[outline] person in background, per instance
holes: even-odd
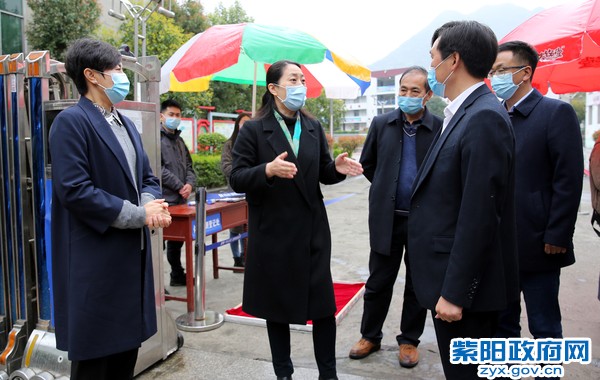
[[[132,378],[140,345],[157,332],[156,309],[149,228],[167,227],[171,221],[166,202],[161,197],[159,181],[153,174],[139,134],[133,122],[117,111],[114,105],[125,99],[130,87],[129,81],[121,66],[121,56],[115,48],[105,42],[84,38],[73,42],[66,53],[65,68],[81,95],[78,104],[59,113],[52,124],[49,135],[49,148],[52,159],[52,223],[51,228],[53,284],[56,342],[58,349],[69,352],[72,380],[119,380]]]
[[[591,223],[596,234],[600,237],[600,230],[595,226],[600,226],[600,139],[597,139],[590,155],[589,162],[589,167],[590,187],[592,206],[593,209]],[[600,277],[599,279],[598,299],[600,300]]]
[[[514,136],[508,114],[484,82],[496,58],[498,45],[494,32],[490,28],[475,21],[455,21],[446,23],[435,31],[432,37],[431,58],[428,80],[434,94],[451,100],[445,111],[441,134],[429,151],[420,168],[413,188],[408,226],[408,252],[414,288],[419,302],[432,312],[438,345],[445,376],[449,379],[477,379],[478,365],[450,364],[450,341],[455,338],[492,338],[495,334],[499,312],[518,299],[518,265],[516,244],[514,192]]]
[[[160,116],[161,126],[161,172],[163,196],[170,205],[185,204],[195,187],[196,177],[193,167],[191,156],[178,128],[181,121],[181,105],[173,99],[167,99],[161,103],[161,112]],[[181,249],[184,242],[180,241],[166,241],[167,259],[171,267],[170,280],[170,286],[186,286],[186,275],[181,263]]]
[[[361,339],[350,349],[349,358],[361,359],[380,349],[380,343],[383,335],[382,328],[389,309],[394,287],[407,241],[407,227],[412,186],[419,167],[442,125],[442,120],[428,111],[424,106],[433,95],[427,80],[427,71],[418,65],[409,68],[401,75],[398,103],[399,109],[377,116],[373,120],[360,159],[366,177],[371,183],[369,198],[369,225],[371,250],[369,260],[370,274],[365,286],[363,315],[361,326]],[[402,367],[411,368],[417,365],[419,360],[418,343],[424,329],[427,312],[418,302],[414,293],[407,254],[404,258],[406,267],[406,276],[400,326],[401,333],[396,338],[399,348],[398,359]]]
[[[533,47],[523,41],[510,41],[499,46],[497,57],[490,73],[492,87],[508,112],[514,129],[516,145],[515,178],[516,219],[519,260],[519,285],[525,301],[529,330],[534,338],[563,338],[559,294],[561,268],[575,263],[573,237],[582,191],[584,166],[582,142],[578,119],[572,106],[566,102],[545,97],[532,87],[532,80],[538,61],[538,54]],[[517,299],[509,305],[508,309],[500,314],[497,338],[520,337],[521,301]]]
[[[357,175],[362,173],[361,165],[347,157],[347,153],[340,154],[335,160],[331,158],[323,129],[320,123],[302,109],[306,99],[305,77],[298,63],[287,61],[278,61],[270,66],[266,74],[267,89],[262,100],[262,105],[254,119],[247,121],[240,131],[233,149],[233,162],[230,182],[234,191],[246,194],[249,210],[249,229],[242,308],[244,312],[266,320],[274,370],[278,379],[291,379],[294,370],[290,355],[291,350],[289,324],[303,324],[312,319],[314,350],[320,379],[337,379],[335,349],[336,330],[335,313],[336,309],[330,265],[331,253],[331,236],[320,184],[333,184],[342,181],[346,175]]]
[[[231,191],[230,178],[229,180],[232,168],[232,149],[238,135],[239,131],[243,126],[246,121],[250,119],[250,115],[246,113],[240,113],[236,119],[234,124],[234,128],[231,137],[223,144],[221,159],[221,168],[227,182],[229,188]],[[244,240],[240,239],[231,243],[231,248],[235,267],[244,267]],[[231,228],[230,231],[230,238],[238,236],[244,232],[242,226]]]

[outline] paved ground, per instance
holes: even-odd
[[[223,326],[215,330],[201,333],[183,332],[185,343],[180,350],[140,375],[139,379],[273,379],[266,328],[226,322]],[[600,266],[600,239],[594,234],[589,223],[590,199],[588,182],[585,178],[580,217],[577,222],[575,240],[577,263],[563,270],[560,299],[563,315],[564,337],[591,337],[593,344],[593,362],[589,365],[571,364],[566,366],[564,379],[600,379],[600,302],[597,297]],[[395,337],[398,332],[404,282],[404,267],[402,267],[388,317],[384,326],[384,337],[381,351],[363,360],[350,360],[347,355],[350,348],[360,337],[359,330],[363,304],[361,299],[337,327],[337,362],[339,378],[351,380],[366,379],[444,379],[435,341],[433,326],[429,316],[420,347],[421,361],[413,370],[400,368],[397,361],[397,348]],[[369,183],[362,175],[332,186],[324,186],[323,190],[326,200],[347,197],[343,200],[330,204],[327,209],[331,225],[333,242],[332,269],[334,281],[366,281],[368,274],[368,251],[367,204]],[[221,312],[241,303],[243,275],[221,270],[219,280],[212,279],[212,260],[207,254],[206,309]],[[293,379],[317,379],[318,375],[313,355],[311,333],[292,332],[292,359],[296,369]],[[174,318],[185,312],[185,303],[169,301],[166,306]],[[232,262],[229,248],[220,250],[220,261]],[[183,294],[185,289],[166,287],[172,294]],[[526,317],[523,315],[524,336],[528,336]],[[229,236],[223,233],[219,240]],[[165,281],[169,278],[166,270]]]

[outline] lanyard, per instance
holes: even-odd
[[[289,130],[282,117],[278,113],[277,111],[274,111],[275,118],[277,119],[282,130],[294,152],[295,156],[298,157],[298,153],[300,145],[301,125],[300,116],[297,117],[295,124],[293,138],[290,134]]]

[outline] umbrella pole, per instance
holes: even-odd
[[[256,81],[257,75],[257,63],[258,62],[254,61],[254,74],[253,79],[252,98],[252,117],[254,117],[256,110],[256,99],[257,85]]]

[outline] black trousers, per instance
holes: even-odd
[[[461,380],[482,379],[477,374],[478,365],[450,364],[450,349],[451,339],[456,338],[490,338],[494,337],[497,329],[498,312],[473,312],[463,311],[462,320],[450,323],[435,318],[436,312],[432,310],[432,313],[438,346],[445,376],[447,380]]]
[[[382,328],[388,313],[393,293],[394,285],[399,271],[407,241],[407,216],[395,216],[394,220],[392,242],[392,248],[389,256],[370,251],[369,268],[370,274],[365,286],[363,315],[361,325],[361,333],[362,337],[374,343],[380,343],[383,336]],[[427,314],[427,310],[418,303],[413,286],[408,255],[405,255],[406,277],[400,327],[400,334],[396,337],[398,344],[410,344],[418,346],[420,337],[423,333]]]
[[[336,331],[335,316],[325,318],[312,321],[313,325],[313,333],[312,331],[314,352],[320,377],[327,378],[333,378],[337,376],[336,367],[335,349]],[[291,360],[290,332],[288,324],[267,321],[267,329],[271,351],[274,370],[276,376],[280,377],[291,376],[294,371],[293,364]]]
[[[181,249],[184,243],[185,242],[179,241],[167,241],[166,245],[167,255],[167,259],[171,267],[171,277],[182,277],[184,274],[184,270],[181,263]]]
[[[70,380],[128,380],[133,378],[134,370],[138,354],[138,347],[136,349],[114,354],[107,356],[93,359],[78,361],[72,361],[71,366],[71,371]]]

